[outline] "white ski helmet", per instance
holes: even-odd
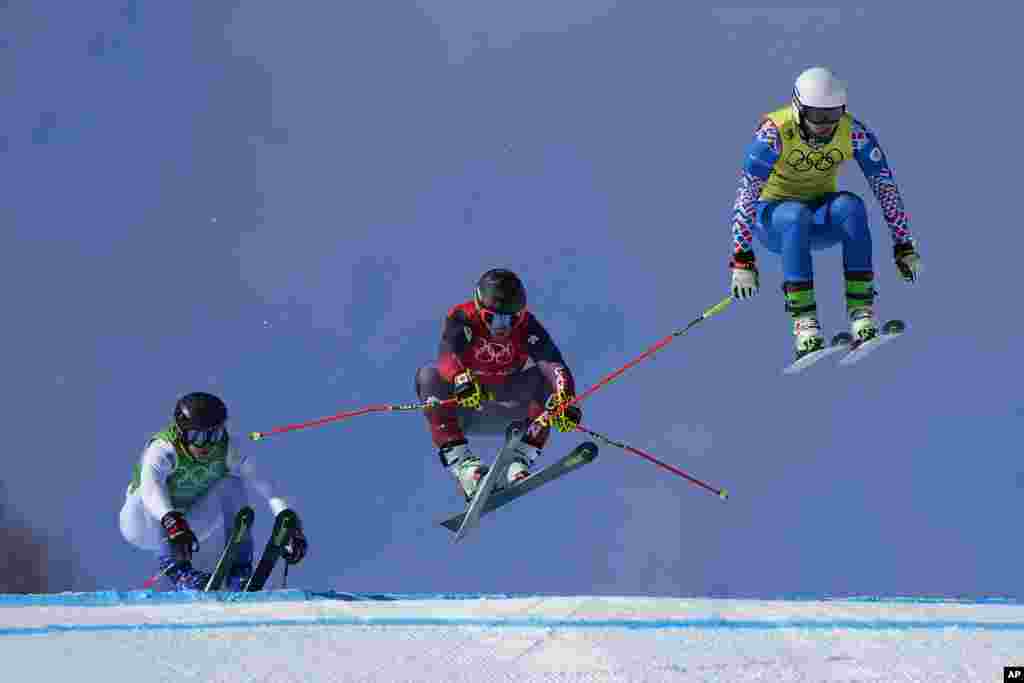
[[[826,125],[835,126],[846,112],[847,92],[845,83],[835,77],[829,69],[822,67],[812,67],[802,72],[795,81],[792,104],[795,115],[801,131],[806,136],[814,136],[814,131],[809,128],[807,124]]]

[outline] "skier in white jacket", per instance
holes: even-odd
[[[219,529],[223,529],[225,544],[238,511],[247,504],[246,484],[266,498],[274,516],[290,506],[284,499],[274,494],[269,482],[253,478],[253,466],[239,451],[226,426],[228,416],[227,407],[221,399],[209,393],[193,392],[177,400],[171,423],[148,440],[134,473],[120,517],[120,529],[125,540],[139,548],[156,552],[161,575],[170,581],[177,590],[203,590],[211,574],[192,567],[192,554]],[[240,546],[235,561],[226,578],[226,589],[238,591],[252,573],[253,545],[250,530]],[[292,532],[282,556],[289,563],[297,563],[305,556],[307,543],[300,524]]]

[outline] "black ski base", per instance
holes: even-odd
[[[299,525],[298,515],[290,509],[285,509],[276,516],[272,532],[253,574],[243,589],[243,592],[253,592],[262,590],[274,569],[289,538],[290,531]]]

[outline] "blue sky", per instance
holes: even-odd
[[[727,504],[631,455],[607,447],[587,470],[486,520],[476,541],[456,548],[436,522],[460,506],[419,415],[376,415],[246,445],[257,462],[302,514],[313,547],[292,582],[351,591],[495,591],[770,595],[803,592],[1019,596],[1018,502],[1024,479],[1018,443],[1024,412],[1019,390],[1021,322],[1011,311],[1018,279],[1012,260],[1017,164],[1011,147],[990,149],[1020,98],[1012,66],[1001,58],[1019,10],[930,12],[927,32],[911,9],[706,9],[600,2],[442,3],[307,4],[98,2],[72,8],[13,0],[0,7],[6,103],[0,118],[0,219],[5,238],[7,449],[3,474],[10,509],[75,555],[75,589],[137,587],[153,570],[151,558],[121,540],[115,519],[144,437],[163,426],[178,394],[205,389],[225,396],[240,434],[370,405],[413,401],[412,374],[435,354],[441,317],[489,267],[513,267],[526,281],[532,310],[551,331],[583,387],[589,387],[727,294],[732,202],[743,153],[759,115],[786,102],[799,70],[824,63],[849,82],[851,111],[879,134],[907,204],[927,270],[918,288],[898,281],[880,212],[855,164],[845,170],[841,184],[868,199],[882,318],[906,318],[910,334],[854,370],[825,366],[795,378],[779,374],[792,351],[778,260],[759,247],[763,293],[707,322],[584,403],[586,424],[733,492]],[[830,331],[843,325],[840,256],[836,248],[815,257],[821,323]],[[582,439],[556,434],[544,455],[549,462]],[[268,510],[259,506],[257,530],[269,528]]]

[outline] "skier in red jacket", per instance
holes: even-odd
[[[526,432],[516,447],[516,457],[507,472],[507,481],[498,485],[512,486],[528,476],[530,468],[545,445],[552,425],[561,432],[574,431],[583,417],[579,407],[573,404],[554,416],[538,422],[536,418],[575,397],[575,381],[556,344],[527,307],[526,291],[518,276],[507,269],[491,269],[479,278],[473,299],[451,308],[444,321],[437,361],[418,370],[415,389],[421,401],[456,399],[458,405],[429,407],[426,414],[433,443],[439,449],[440,462],[452,475],[469,502],[487,470],[469,447],[466,434],[503,434],[513,425]]]

